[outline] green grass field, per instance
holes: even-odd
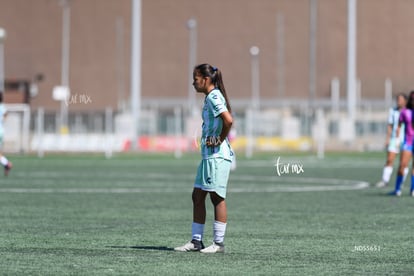
[[[120,155],[108,160],[99,155],[48,156],[42,159],[32,156],[10,156],[15,166],[8,178],[0,177],[0,275],[316,275],[414,275],[414,227],[413,217],[414,199],[408,196],[409,181],[405,184],[403,198],[385,196],[390,189],[364,188],[367,182],[371,184],[379,180],[385,154],[360,153],[352,154],[330,154],[322,161],[311,155],[278,153],[273,155],[258,155],[248,160],[239,157],[237,170],[231,174],[227,201],[229,218],[226,237],[226,254],[206,255],[198,253],[177,253],[171,249],[190,240],[192,211],[191,194],[193,181],[199,160],[199,155],[187,155],[178,160],[169,155]],[[212,237],[213,209],[209,201],[205,243],[210,244]],[[289,174],[278,176],[275,165],[277,156],[285,164],[290,163]],[[300,164],[305,172],[291,172],[292,164]]]

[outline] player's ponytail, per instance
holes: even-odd
[[[216,87],[220,90],[224,97],[226,101],[228,111],[231,113],[231,108],[228,96],[227,95],[224,85],[222,77],[222,75],[221,71],[217,68],[215,68],[216,70],[216,77],[214,82]]]
[[[216,67],[214,67],[209,64],[200,64],[195,67],[195,71],[199,72],[201,76],[211,78],[212,82],[216,88],[220,90],[226,101],[226,105],[229,112],[231,113],[231,107],[230,102],[225,89],[224,85],[221,71]]]

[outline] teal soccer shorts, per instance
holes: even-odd
[[[224,198],[226,197],[227,187],[228,180],[231,167],[231,161],[220,158],[210,158],[208,159],[204,159],[201,161],[197,171],[197,175],[195,179],[194,187],[199,188],[205,191],[212,192],[216,192],[220,197]]]

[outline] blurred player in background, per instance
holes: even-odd
[[[225,200],[226,196],[228,180],[233,156],[233,152],[227,137],[231,128],[233,121],[230,104],[224,86],[221,72],[219,69],[208,64],[201,64],[195,67],[193,75],[194,80],[193,84],[196,91],[205,94],[205,99],[202,114],[203,123],[202,128],[201,153],[202,159],[198,169],[194,184],[193,194],[192,192],[193,208],[192,239],[184,245],[174,249],[177,251],[199,251],[203,253],[220,253],[224,252],[224,239],[227,222],[227,209]],[[206,210],[205,201],[208,193],[214,206],[215,220],[213,226],[213,244],[205,249],[202,241],[206,217]]]
[[[4,119],[5,119],[7,115],[7,111],[3,103],[3,93],[4,92],[0,91],[0,162],[1,164],[4,168],[4,173],[7,177],[9,172],[12,167],[12,164],[2,153],[3,138],[4,132]]]
[[[400,163],[396,180],[395,190],[390,193],[390,195],[401,196],[401,190],[404,178],[404,171],[408,166],[410,160],[412,156],[413,149],[414,131],[413,125],[414,123],[413,117],[414,101],[414,91],[411,91],[408,100],[406,108],[402,109],[400,112],[399,124],[396,133],[398,137],[402,129],[402,125],[404,125],[404,140],[401,153],[400,159]],[[414,175],[412,172],[411,181],[411,188],[410,192],[411,196],[414,196]]]
[[[403,93],[399,93],[396,98],[396,107],[390,108],[389,112],[386,142],[387,156],[386,163],[383,169],[382,180],[378,182],[376,186],[381,188],[387,186],[390,180],[393,170],[393,164],[396,156],[400,151],[404,143],[404,138],[405,130],[404,132],[405,125],[401,125],[398,137],[397,136],[397,130],[399,123],[400,111],[406,107],[407,101],[407,96]],[[408,173],[408,167],[404,168],[403,183]]]
[[[228,137],[228,141],[229,139],[230,144],[236,139],[237,135],[236,127],[233,126],[230,131]],[[231,168],[231,171],[235,171],[237,167],[236,159],[236,155],[234,151],[233,154],[233,156]],[[232,116],[234,117],[234,113]]]

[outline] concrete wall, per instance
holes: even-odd
[[[198,19],[198,62],[208,62],[222,69],[226,87],[231,98],[248,98],[250,94],[250,65],[249,48],[254,45],[260,47],[261,96],[266,99],[278,99],[277,64],[276,13],[283,13],[285,21],[285,66],[284,97],[309,98],[309,0],[143,0],[143,98],[186,98],[188,93],[188,33],[185,22],[192,17]],[[129,75],[131,0],[72,0],[70,79],[72,93],[89,95],[93,103],[71,105],[69,110],[101,110],[107,106],[117,107],[119,100],[127,100],[129,96]],[[367,98],[384,98],[384,78],[389,77],[393,79],[395,92],[414,90],[414,47],[414,31],[411,18],[414,11],[414,1],[404,0],[358,0],[358,75],[362,82],[362,97]],[[8,34],[5,46],[6,60],[6,78],[32,79],[37,72],[45,74],[45,81],[39,84],[40,93],[32,102],[33,107],[43,106],[50,110],[58,110],[60,105],[51,99],[53,85],[60,84],[61,44],[61,8],[58,0],[0,0],[0,26],[6,29]],[[317,98],[329,97],[329,82],[334,76],[341,80],[341,97],[345,97],[346,58],[347,0],[318,0],[317,49]],[[123,25],[122,35],[116,28]]]

